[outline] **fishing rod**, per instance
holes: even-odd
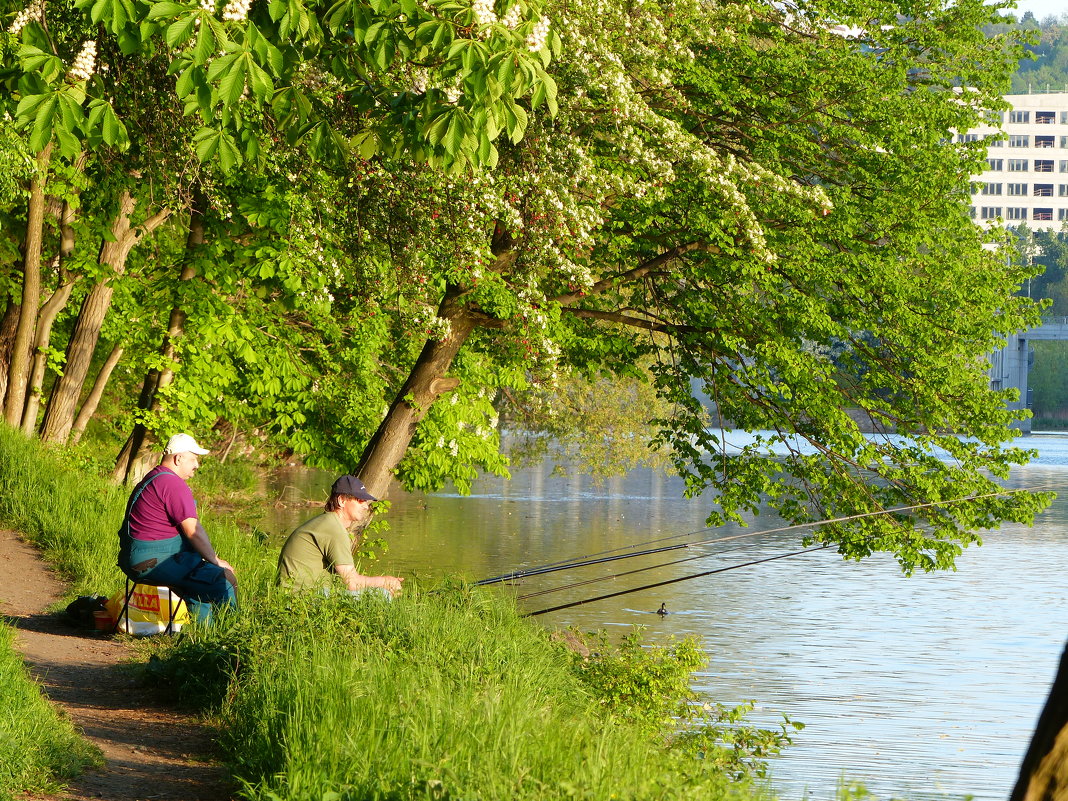
[[[799,555],[816,552],[831,547],[832,543],[826,543],[819,546],[751,561],[746,563],[719,568],[699,573],[667,580],[582,600],[576,601],[523,614],[522,617],[531,617],[562,610],[598,601],[612,598],[644,590],[651,589],[745,567]]]
[[[712,553],[703,553],[698,555],[656,564],[618,573],[606,575],[541,590],[516,596],[516,600],[525,600],[556,592],[623,577],[651,570],[680,564],[696,560],[709,558],[740,550],[742,546]]]
[[[543,609],[525,614],[524,616],[535,616],[632,593],[754,565],[789,557],[809,553],[828,548],[835,543],[825,543],[815,547],[720,568],[612,593]],[[811,523],[785,527],[756,533],[769,533],[803,527],[866,517],[876,514],[885,514],[906,510],[1015,494],[1022,492],[1034,492],[1043,488],[1020,489],[991,493],[946,501],[932,502],[872,513],[866,513]],[[597,578],[526,595],[520,598],[534,597],[574,586],[579,586],[657,568],[708,557],[715,554],[703,554],[693,557],[641,568],[611,576]],[[690,545],[698,545],[703,543],[694,543]]]
[[[1017,489],[942,501],[936,501],[821,520],[709,539],[614,555],[589,559],[582,557],[510,573],[475,582],[475,586],[485,586],[496,583],[582,567],[600,564],[641,556],[652,555],[682,549],[752,537],[856,520],[881,515],[885,515],[1015,494],[1037,490]],[[602,552],[608,554],[649,543],[643,542],[633,546]],[[663,541],[671,536],[647,542]],[[702,529],[694,534],[713,529]]]
[[[607,550],[547,563],[525,571],[515,571],[488,578],[475,582],[475,586],[485,586],[537,574],[530,571],[542,571],[551,572],[546,569],[573,565],[578,566],[591,559],[665,541],[668,540],[688,537],[715,529],[707,527],[680,534],[673,534]]]

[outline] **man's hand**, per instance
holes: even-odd
[[[217,557],[216,565],[223,569],[226,578],[236,589],[238,583],[234,569],[227,561]]]

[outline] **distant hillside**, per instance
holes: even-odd
[[[1068,12],[1058,17],[1050,15],[1039,21],[1031,12],[1026,12],[1018,21],[1010,16],[1004,25],[988,26],[986,30],[988,35],[1014,28],[1021,28],[1036,31],[1038,42],[1028,47],[1034,58],[1022,60],[1012,83],[1012,93],[1058,91],[1068,91]]]

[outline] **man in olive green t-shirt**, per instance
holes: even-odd
[[[350,593],[357,594],[368,589],[378,589],[393,597],[401,593],[402,578],[391,576],[365,576],[358,573],[354,565],[350,530],[365,525],[372,515],[371,503],[377,499],[371,495],[361,480],[351,475],[344,475],[335,481],[324,512],[300,525],[290,534],[280,553],[278,568],[278,583],[292,590],[301,590],[317,586],[325,587],[334,573],[342,580]]]

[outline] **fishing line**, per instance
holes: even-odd
[[[640,591],[664,586],[684,581],[708,576],[740,568],[823,550],[829,547],[834,543],[826,543],[819,546],[751,561],[746,563],[724,567],[686,576],[670,579],[655,583],[616,592],[592,598],[576,601],[523,614],[522,617],[531,617],[562,610],[598,601],[612,598]]]
[[[511,573],[475,582],[475,586],[482,586],[581,567],[612,562],[618,560],[667,552],[675,550],[800,529],[902,512],[966,502],[1027,492],[1038,491],[1022,488],[1018,489],[942,501],[936,501],[810,522],[698,541],[591,559],[579,557],[574,559]],[[712,530],[706,528],[693,533]],[[601,553],[611,554],[615,551],[606,551]],[[649,543],[644,542],[628,548]]]

